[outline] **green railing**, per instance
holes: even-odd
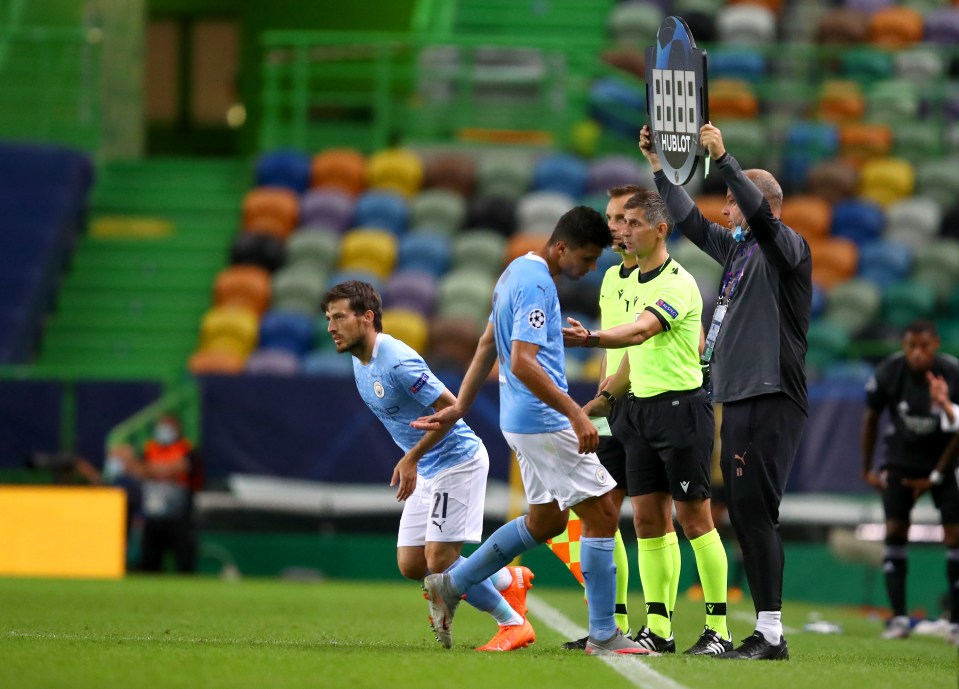
[[[201,425],[198,386],[193,379],[184,381],[168,390],[162,397],[114,427],[107,436],[105,452],[120,444],[130,444],[139,450],[149,438],[156,422],[165,413],[175,413],[181,420],[184,436],[190,439],[195,446],[201,443],[200,433]]]
[[[101,137],[101,53],[103,33],[100,29],[0,26],[0,135],[7,139],[53,142],[87,150],[97,150]]]

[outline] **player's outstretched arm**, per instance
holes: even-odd
[[[399,461],[394,469],[390,486],[397,486],[397,501],[403,501],[410,497],[415,489],[417,477],[417,466],[420,459],[430,450],[437,445],[449,430],[449,426],[439,429],[426,431],[420,439]],[[432,404],[433,409],[438,412],[451,407],[456,404],[456,398],[447,388],[440,395]]]
[[[464,417],[473,404],[482,385],[488,377],[496,360],[496,352],[493,325],[489,322],[486,329],[480,339],[475,353],[459,391],[455,404],[440,410],[433,414],[419,418],[410,423],[412,427],[422,430],[441,430],[445,433],[455,422]]]
[[[611,411],[613,401],[621,398],[630,388],[630,366],[628,357],[623,357],[619,367],[613,375],[605,379],[597,396],[583,407],[585,413],[590,417],[608,416]],[[609,396],[603,395],[605,391]]]
[[[563,328],[564,346],[569,347],[601,347],[607,349],[615,349],[632,346],[639,345],[663,330],[662,324],[651,312],[643,310],[635,322],[623,324],[607,330],[589,331],[577,319],[567,318],[570,326]]]

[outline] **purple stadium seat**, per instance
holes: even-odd
[[[308,192],[301,198],[300,217],[302,225],[326,226],[338,233],[342,233],[351,227],[354,214],[354,199],[344,192],[330,189],[316,189]]]
[[[246,373],[261,375],[276,375],[291,376],[298,375],[301,371],[299,357],[292,352],[282,349],[260,349],[252,354],[246,361]]]
[[[610,155],[595,160],[589,167],[587,185],[587,194],[602,194],[612,187],[628,184],[636,184],[647,185],[653,180],[648,166],[642,166],[633,158],[625,156]]]
[[[397,272],[388,281],[383,294],[384,307],[394,309],[409,309],[428,317],[432,314],[435,304],[437,292],[437,285],[434,276],[428,273],[414,270]]]
[[[959,44],[959,8],[940,8],[927,13],[924,19],[924,41],[942,45],[954,45]]]

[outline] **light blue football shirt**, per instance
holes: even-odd
[[[528,434],[551,432],[572,427],[568,419],[535,396],[510,370],[512,341],[516,340],[539,345],[537,360],[556,385],[565,392],[568,388],[565,371],[565,358],[560,307],[557,291],[545,260],[533,253],[513,260],[496,283],[490,320],[493,324],[499,365],[500,395],[500,424],[503,431]]]
[[[432,405],[445,389],[445,385],[432,373],[420,355],[403,342],[380,332],[376,338],[371,361],[367,366],[353,356],[354,375],[357,388],[364,402],[386,427],[396,444],[406,453],[423,437],[425,432],[411,427],[410,422],[422,416],[433,413]],[[443,439],[419,460],[416,473],[425,478],[431,478],[441,471],[471,459],[478,453],[480,439],[464,421],[460,419]]]

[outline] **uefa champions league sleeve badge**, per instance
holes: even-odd
[[[645,55],[647,110],[653,142],[665,175],[674,185],[684,185],[693,177],[700,159],[707,155],[699,140],[699,130],[708,120],[707,64],[706,52],[697,48],[688,26],[679,16],[668,16],[657,32],[656,45],[646,48]]]

